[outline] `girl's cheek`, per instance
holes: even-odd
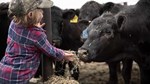
[[[41,14],[40,17],[41,20],[43,18],[43,14]]]
[[[43,14],[41,13],[39,13],[38,16],[39,19],[43,18]]]
[[[41,13],[41,18],[43,18],[43,13]]]
[[[41,15],[41,20],[43,17],[43,15]]]
[[[40,13],[39,18],[40,23],[43,17],[43,14],[41,14]]]

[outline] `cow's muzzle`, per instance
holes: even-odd
[[[89,56],[88,52],[89,51],[81,48],[79,48],[78,51],[78,55],[80,59],[81,60],[85,62],[88,62],[89,58],[88,60],[88,54]]]

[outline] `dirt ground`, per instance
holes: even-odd
[[[80,74],[78,82],[81,84],[106,84],[109,78],[109,74],[108,65],[105,63],[94,63],[96,62],[89,63],[85,63],[81,62],[80,70]],[[134,63],[133,66],[132,71],[131,84],[139,84],[139,79],[140,81],[139,77],[140,79],[139,73],[139,69],[136,63]],[[122,77],[120,73],[118,73],[119,79],[118,77],[119,81],[119,84],[124,84]],[[38,83],[31,83],[34,84],[40,84]]]
[[[82,67],[80,69],[81,72],[79,80],[80,84],[106,84],[109,78],[109,74],[108,65],[105,63],[96,63],[92,62],[94,63],[82,63]],[[140,79],[139,73],[139,69],[136,63],[134,63],[133,66],[132,71],[132,75],[131,84],[139,84],[139,79],[140,81],[139,77]],[[122,77],[120,73],[118,73],[119,84],[124,84]]]

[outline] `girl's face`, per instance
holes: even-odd
[[[43,15],[43,10],[39,9],[37,9],[37,12],[35,18],[36,16],[37,22],[38,23],[40,23],[42,21]]]
[[[32,23],[35,24],[40,23],[42,21],[43,15],[43,10],[41,9],[36,9],[28,13],[28,16]]]

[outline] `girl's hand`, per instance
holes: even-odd
[[[74,56],[73,58],[74,54],[66,52],[65,51],[64,59],[69,61],[73,61],[74,60]]]
[[[38,23],[36,24],[33,25],[39,28],[41,28],[45,26],[45,23]]]

